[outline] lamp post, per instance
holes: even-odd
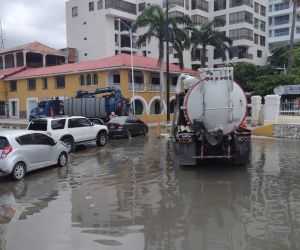
[[[169,71],[169,33],[169,29],[167,28],[166,41],[166,82],[167,80],[166,87],[166,91],[167,115],[167,123],[171,122],[170,121],[170,104],[169,100],[170,98],[170,94]],[[166,18],[167,26],[168,28],[169,26],[169,5],[168,0],[166,0]]]
[[[132,97],[133,101],[132,104],[133,110],[133,114],[135,114],[135,102],[134,98],[135,92],[134,73],[133,64],[133,45],[132,30],[131,26],[130,26],[123,21],[124,20],[118,19],[121,23],[123,23],[129,30],[130,36],[130,40],[131,56],[131,69],[132,85]]]

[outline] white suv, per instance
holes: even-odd
[[[108,135],[108,131],[107,126],[95,124],[85,117],[77,116],[72,117],[50,118],[43,118],[32,120],[29,124],[27,129],[36,131],[45,132],[57,141],[63,141],[68,149],[68,153],[73,151],[76,144],[80,144],[92,141],[96,141],[97,146],[101,147],[105,145],[107,141]]]

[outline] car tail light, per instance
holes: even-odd
[[[1,158],[6,158],[9,153],[12,152],[13,148],[10,146],[6,146],[8,147],[5,147],[2,153]]]
[[[121,129],[123,128],[123,125],[118,125],[118,128]]]

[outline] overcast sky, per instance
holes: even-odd
[[[5,35],[5,48],[9,48],[37,41],[57,49],[66,47],[65,3],[68,0],[0,0],[0,17]]]

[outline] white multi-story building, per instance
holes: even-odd
[[[277,0],[269,0],[269,14],[268,12],[269,20],[269,46],[270,50],[280,46],[289,44],[291,30],[293,6],[289,1]],[[300,7],[297,10],[297,16],[295,30],[295,38],[294,36],[295,41],[300,41]]]
[[[79,61],[98,59],[115,55],[121,53],[131,53],[130,44],[129,26],[146,7],[151,4],[158,4],[162,5],[166,2],[162,0],[93,0],[86,1],[80,0],[68,0],[66,4],[67,34],[67,39],[68,47],[75,48],[78,50],[78,57]],[[233,41],[233,57],[231,60],[223,61],[218,57],[218,53],[212,48],[208,46],[207,57],[207,65],[210,67],[216,67],[227,63],[252,62],[258,65],[262,65],[266,63],[268,52],[268,44],[266,41],[267,19],[266,12],[267,0],[224,0],[207,1],[203,0],[168,0],[171,7],[169,15],[179,15],[188,14],[191,18],[194,24],[202,25],[215,18],[219,18],[227,21],[224,27],[216,27],[227,34]],[[133,50],[134,54],[158,58],[158,49],[156,40],[152,39],[150,43],[144,43],[140,49],[134,48]],[[192,57],[189,51],[185,51],[184,56],[184,66],[196,69],[200,66],[200,51],[197,51]],[[170,42],[170,62],[174,63],[178,63],[177,54]],[[138,33],[133,33],[133,44],[143,32],[142,28]]]

